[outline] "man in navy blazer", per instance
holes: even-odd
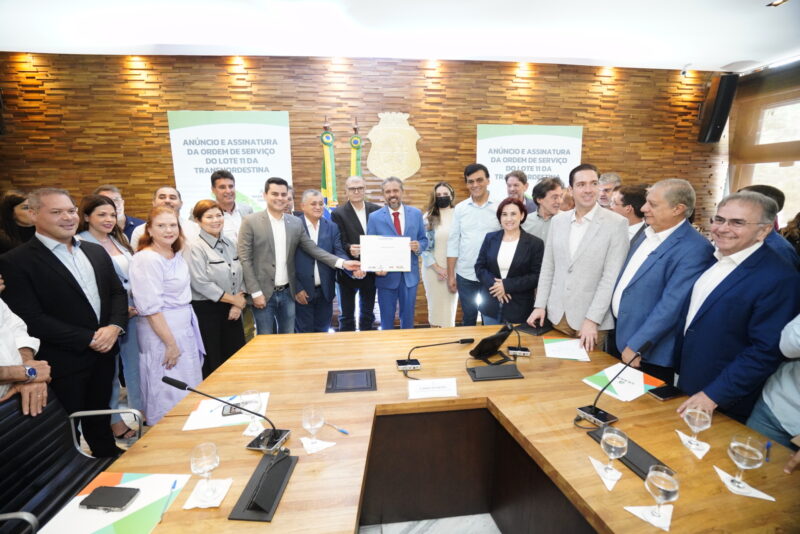
[[[612,299],[612,311],[616,319],[616,344],[623,361],[671,384],[674,378],[675,348],[680,313],[695,281],[714,261],[713,248],[707,240],[694,229],[688,220],[695,208],[695,191],[686,180],[668,179],[655,183],[647,193],[645,202],[641,209],[647,225],[643,238],[633,242],[616,284]],[[635,353],[649,341],[653,344],[651,349],[634,360]]]
[[[698,408],[710,412],[719,407],[721,411],[743,423],[749,415],[766,380],[777,368],[782,360],[779,344],[781,330],[800,310],[800,275],[764,243],[777,213],[777,204],[771,199],[758,193],[744,192],[730,195],[721,201],[712,222],[711,233],[717,249],[715,255],[718,260],[695,281],[682,326],[683,337],[680,352],[680,376],[678,386],[691,396],[677,409],[681,415],[687,408]]]
[[[297,304],[295,312],[295,325],[297,333],[314,332],[328,332],[332,319],[332,302],[335,295],[335,270],[311,257],[299,247],[295,254],[295,267],[296,287],[295,300]],[[343,259],[348,259],[342,246],[339,229],[336,224],[323,217],[324,201],[321,191],[310,189],[303,192],[301,203],[302,213],[299,217],[306,232],[318,247]]]
[[[403,204],[404,187],[402,181],[394,176],[383,180],[382,189],[386,204],[383,208],[372,213],[368,220],[367,235],[373,235],[410,237],[411,272],[377,272],[375,282],[377,289],[381,320],[381,329],[386,330],[394,328],[395,311],[399,302],[400,328],[413,328],[417,287],[420,281],[419,258],[420,253],[427,248],[428,242],[420,210]]]

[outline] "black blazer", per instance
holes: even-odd
[[[499,317],[500,313],[499,301],[492,297],[483,300],[480,306],[481,313],[500,320],[515,323],[525,322],[534,308],[534,299],[543,258],[544,244],[542,240],[520,229],[520,238],[507,276],[503,281],[506,292],[511,296],[511,300],[502,306],[502,317]],[[501,278],[497,258],[504,232],[500,230],[486,235],[475,265],[476,274],[485,291],[493,285],[496,278]]]
[[[349,201],[331,212],[331,219],[338,225],[341,236],[342,246],[350,259],[358,259],[350,254],[350,244],[360,244],[360,236],[366,234],[366,228],[362,228],[358,217]],[[374,274],[369,272],[364,279],[357,279],[347,275],[339,271],[337,274],[337,281],[350,287],[357,288],[374,285]],[[380,209],[380,205],[365,201],[365,209],[368,222],[370,214]]]
[[[41,345],[36,358],[50,362],[53,378],[71,375],[92,366],[97,357],[108,357],[119,352],[119,345],[115,346],[109,353],[101,354],[88,347],[97,328],[113,324],[126,329],[128,317],[128,299],[127,294],[116,274],[110,257],[101,246],[83,240],[80,246],[94,268],[101,304],[99,322],[91,305],[76,280],[60,261],[38,238],[34,238],[0,257],[0,271],[7,286],[2,296],[11,309],[24,320],[30,335],[40,339]]]

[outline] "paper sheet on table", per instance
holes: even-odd
[[[219,427],[227,426],[244,425],[249,424],[250,420],[250,416],[246,413],[226,416],[222,415],[224,404],[212,399],[207,399],[200,402],[196,410],[190,413],[182,429],[185,431]],[[269,398],[269,392],[261,392],[261,409],[259,413],[264,414],[266,413]],[[231,402],[235,403],[241,400],[239,394],[226,397],[220,397]]]
[[[457,397],[457,387],[455,378],[443,378],[441,379],[432,379],[410,380],[408,383],[408,399],[414,399],[444,397]]]
[[[549,358],[567,359],[579,361],[590,361],[589,355],[581,345],[579,339],[543,336],[545,352],[545,356]]]
[[[629,367],[617,377],[612,384],[608,386],[604,393],[623,401],[632,401],[651,389],[665,385],[662,380],[646,374],[637,369]],[[614,376],[624,367],[624,363],[618,363],[594,375],[584,378],[583,382],[599,390],[609,383]]]
[[[360,240],[360,254],[361,270],[368,272],[384,271],[389,272],[410,272],[411,264],[410,237],[393,237],[373,235],[361,235]]]
[[[105,472],[100,474],[38,532],[45,534],[85,534],[117,532],[133,532],[145,534],[151,532],[160,520],[167,501],[171,504],[176,498],[191,476],[187,474],[145,474]],[[79,504],[96,486],[115,486],[140,488],[140,492],[126,510],[116,512],[107,512],[100,510],[89,510],[80,508]],[[174,491],[171,489],[173,482],[177,482]]]

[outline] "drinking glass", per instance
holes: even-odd
[[[711,427],[712,417],[710,413],[699,409],[691,408],[685,411],[683,415],[683,419],[694,434],[688,443],[689,448],[696,450],[700,449],[701,445],[697,438],[698,433]]]
[[[260,392],[255,390],[248,390],[241,394],[240,401],[240,405],[244,408],[261,414],[262,405]],[[250,422],[245,431],[245,435],[259,435],[264,429],[260,418],[254,415],[244,412],[249,416]]]
[[[312,405],[313,406],[308,406],[303,409],[302,424],[303,428],[311,434],[312,440],[316,441],[316,434],[324,424],[324,417],[320,408]]]
[[[628,436],[622,431],[607,425],[603,431],[601,441],[601,446],[603,450],[609,457],[609,463],[605,466],[604,473],[609,476],[614,470],[612,465],[614,459],[621,458],[627,453],[628,443]]]
[[[198,444],[192,451],[190,461],[191,469],[192,473],[202,476],[205,487],[203,494],[205,498],[210,500],[214,497],[216,492],[210,483],[210,474],[219,464],[220,460],[217,451],[216,444],[209,442]]]
[[[740,435],[734,435],[728,447],[728,455],[738,468],[738,472],[731,482],[736,487],[743,488],[747,485],[743,483],[743,471],[760,467],[763,463],[765,454],[765,443],[758,439],[750,436]]]
[[[668,467],[661,465],[652,465],[649,469],[644,483],[647,490],[653,497],[657,504],[656,509],[651,510],[651,514],[656,517],[660,517],[662,504],[677,501],[679,490],[679,483],[676,473]]]

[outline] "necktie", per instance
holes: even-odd
[[[399,216],[399,211],[395,211],[397,212],[392,212],[392,213],[394,220],[394,226],[396,231],[398,235],[402,236],[402,231]]]

